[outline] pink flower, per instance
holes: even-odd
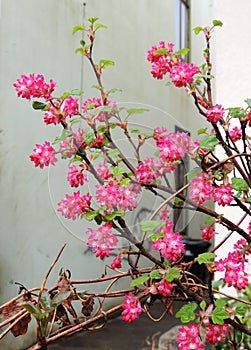
[[[234,192],[233,189],[230,184],[226,184],[228,185],[222,185],[213,188],[213,193],[214,201],[223,206],[228,205],[232,202],[234,198],[233,197]]]
[[[199,325],[195,324],[194,325],[190,324],[188,324],[187,328],[183,327],[179,328],[179,333],[177,338],[178,348],[180,350],[191,350],[204,349],[205,345],[202,341],[201,343],[200,334],[200,330]]]
[[[215,236],[215,231],[213,226],[212,225],[205,227],[201,227],[200,229],[202,232],[201,231],[202,239],[206,240],[210,241],[209,240]]]
[[[50,125],[48,124],[52,124],[56,125],[60,123],[59,114],[59,110],[53,107],[51,109],[45,112],[44,116],[44,120],[45,124]]]
[[[41,169],[45,166],[49,166],[50,164],[55,165],[55,164],[57,161],[57,159],[55,157],[55,151],[53,147],[51,146],[50,142],[46,141],[43,145],[37,144],[36,143],[36,147],[33,151],[34,153],[30,155],[30,160],[34,162],[36,168],[38,165]]]
[[[159,59],[159,60],[153,63],[152,66],[151,75],[152,73],[153,78],[155,78],[159,80],[163,79],[164,75],[165,75],[170,72],[172,66],[169,60],[165,59]]]
[[[96,255],[96,257],[100,257],[102,261],[106,255],[107,258],[117,245],[118,239],[112,232],[112,226],[109,224],[103,224],[105,225],[99,227],[98,230],[90,229],[88,229],[86,233],[90,236],[88,238],[86,242],[86,243],[92,250]]]
[[[65,198],[58,203],[59,208],[58,209],[58,210],[64,217],[69,219],[76,220],[76,218],[81,216],[84,213],[92,209],[90,207],[92,197],[89,193],[81,197],[80,195],[80,191],[76,192],[75,192],[71,195],[66,194]]]
[[[205,328],[206,334],[206,341],[215,344],[219,342],[224,342],[225,339],[230,331],[230,327],[229,326],[225,324],[221,325],[215,324],[209,324],[207,328]]]
[[[78,114],[78,98],[73,98],[72,96],[68,96],[63,102],[62,105],[62,109],[64,116],[73,116]]]
[[[193,76],[198,73],[199,73],[199,69],[195,65],[185,62],[180,62],[179,64],[174,66],[171,70],[170,73],[170,77],[173,83],[176,87],[184,87],[193,82],[194,81]]]
[[[92,110],[103,106],[102,100],[99,98],[93,98],[87,100],[82,104],[82,108],[84,112],[84,113],[88,113],[89,110]],[[102,112],[97,113],[97,115],[92,118],[95,120],[99,120],[97,121],[104,122],[108,117],[108,119],[113,116],[111,115],[113,114],[104,112],[100,111]],[[104,105],[108,106],[111,105],[114,110],[115,108],[116,110],[117,106],[116,102],[112,102],[108,100],[106,100],[106,104]]]
[[[69,137],[66,137],[64,140],[59,143],[59,153],[61,153],[63,157],[71,158],[77,151],[77,146],[75,144],[73,139]]]
[[[111,264],[111,268],[113,269],[117,268],[121,268],[122,266],[121,261],[122,263],[122,259],[121,256],[116,256],[113,260]]]
[[[198,202],[196,203],[201,204],[207,200],[210,200],[210,197],[213,189],[211,183],[206,178],[203,172],[202,174],[197,174],[195,178],[190,182],[190,188],[189,186],[190,195],[193,201]]]
[[[126,301],[124,301],[122,305],[124,309],[124,310],[122,313],[122,320],[127,322],[130,323],[134,322],[144,310],[141,306],[141,305],[137,298],[132,296],[132,295],[130,292],[129,294],[125,296]]]
[[[97,172],[99,176],[103,181],[107,180],[111,180],[113,176],[110,172],[108,166],[104,163],[103,162],[99,164],[97,168]]]
[[[207,109],[206,113],[208,121],[210,122],[217,123],[223,116],[225,111],[223,107],[221,105],[217,104],[212,107]]]
[[[171,259],[175,261],[182,256],[182,255],[185,251],[185,247],[182,241],[182,236],[177,232],[171,232],[172,226],[173,228],[173,223],[169,221],[166,221],[166,223],[165,228],[160,230],[159,234],[159,238],[158,238],[151,242],[149,243],[153,246],[153,250],[157,250],[160,251],[161,256],[167,259]]]
[[[28,75],[30,76],[22,75],[21,78],[16,81],[13,85],[15,87],[18,97],[26,98],[27,99],[31,99],[32,97],[39,98],[44,98],[48,101],[51,97],[52,92],[53,92],[56,85],[55,81],[50,80],[49,84],[45,83],[44,76],[40,74],[36,76],[33,74]]]
[[[159,47],[153,46],[149,51],[148,49],[147,60],[153,63],[157,62],[164,57],[166,57],[172,55],[173,51],[174,44],[170,43],[169,43],[166,45],[164,41],[159,42]],[[163,51],[164,53],[155,54],[156,51],[161,49],[165,49]]]
[[[229,134],[233,141],[234,142],[235,142],[241,139],[242,137],[242,132],[241,128],[237,127],[235,127],[229,131]]]
[[[166,296],[171,295],[173,287],[173,284],[170,282],[164,279],[163,278],[159,284],[158,283],[157,289],[159,293],[160,294],[164,296]]]
[[[87,176],[86,174],[83,174],[83,171],[78,169],[77,168],[75,165],[68,166],[70,171],[68,172],[67,179],[69,182],[71,187],[78,187],[79,185],[83,185],[85,181],[88,181]]]

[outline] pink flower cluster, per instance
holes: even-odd
[[[225,112],[224,108],[221,105],[217,104],[213,106],[212,107],[207,109],[206,114],[208,121],[213,123],[217,123],[223,116]]]
[[[209,324],[207,328],[205,329],[206,333],[206,341],[215,344],[219,342],[224,342],[230,331],[230,327],[229,326],[225,324],[221,325],[215,324]]]
[[[76,220],[76,218],[81,216],[82,214],[91,210],[91,206],[90,208],[92,196],[88,193],[87,194],[82,196],[80,195],[80,191],[78,191],[73,193],[73,195],[70,195],[66,194],[65,198],[61,200],[58,204],[58,210],[65,218],[69,219]]]
[[[23,75],[12,85],[15,87],[18,97],[25,98],[29,100],[32,98],[44,98],[47,100],[51,99],[51,95],[55,88],[56,84],[54,81],[50,80],[49,84],[45,82],[44,76],[40,74],[39,73],[36,77],[34,74],[30,74],[29,76]]]
[[[70,165],[69,167],[69,171],[67,177],[67,179],[71,187],[77,187],[84,184],[84,182],[88,181],[87,176],[87,175],[83,173],[83,169],[79,170],[75,165]]]
[[[34,162],[36,168],[37,167],[44,168],[44,166],[55,165],[55,164],[57,161],[57,159],[55,157],[55,151],[53,147],[51,146],[50,142],[46,141],[45,142],[43,145],[37,144],[36,143],[36,147],[33,151],[33,154],[30,155],[30,160]]]
[[[113,182],[109,182],[102,185],[97,185],[96,198],[101,205],[106,205],[107,209],[111,209],[116,208],[120,210],[131,210],[136,207],[136,201],[138,194],[138,192],[134,190],[135,186],[134,185],[126,186],[121,186],[118,182],[114,181]]]
[[[212,225],[205,227],[201,227],[200,229],[202,232],[201,231],[202,239],[210,241],[208,240],[211,240],[215,235],[215,231],[213,226]]]
[[[245,239],[240,239],[234,246],[234,251],[228,253],[228,256],[224,259],[220,259],[219,261],[215,261],[215,265],[216,271],[220,271],[225,273],[224,277],[220,278],[230,287],[232,286],[240,290],[246,287],[249,283],[248,279],[248,275],[245,269],[245,264],[247,261],[244,255],[248,255],[251,253],[251,249],[247,247],[247,243]]]
[[[124,309],[122,313],[122,320],[127,321],[125,322],[131,323],[135,321],[144,310],[141,306],[140,302],[139,301],[135,296],[134,298],[130,292],[129,294],[125,296],[126,301],[124,301],[122,305]]]
[[[184,87],[193,82],[194,80],[193,76],[199,72],[199,68],[190,63],[184,62],[179,62],[179,55],[173,53],[173,48],[174,44],[170,43],[166,45],[165,42],[161,41],[158,47],[154,46],[148,51],[147,60],[152,63],[152,68],[151,73],[154,78],[158,79],[162,79],[168,73],[170,73],[170,78],[175,86],[179,88]]]
[[[59,124],[61,120],[65,120],[67,116],[71,117],[78,114],[78,98],[75,98],[71,96],[67,96],[63,102],[61,99],[57,99],[57,100],[50,104],[50,109],[44,113],[44,121],[47,125],[52,124]]]
[[[205,344],[201,341],[200,334],[200,329],[199,325],[195,324],[188,324],[187,328],[183,327],[179,328],[179,333],[177,338],[178,348],[180,350],[192,350],[203,349],[205,348]]]
[[[113,269],[117,268],[121,268],[122,266],[122,260],[121,256],[117,255],[119,256],[116,256],[113,260],[111,264],[111,268]]]
[[[200,204],[204,203],[206,200],[210,200],[212,194],[215,202],[222,206],[230,205],[234,198],[234,193],[233,189],[230,184],[225,185],[213,186],[210,181],[210,174],[201,173],[196,175],[196,177],[190,182],[190,186],[189,188],[191,199]]]
[[[118,239],[112,232],[112,225],[108,224],[104,224],[97,229],[99,230],[89,229],[86,232],[89,236],[86,242],[86,243],[92,250],[95,253],[96,257],[100,257],[102,261],[106,255],[107,258],[117,245]]]
[[[169,221],[166,221],[164,229],[161,229],[159,233],[158,238],[151,242],[149,243],[153,246],[153,250],[157,250],[160,251],[161,256],[167,259],[171,259],[171,260],[175,261],[182,256],[185,252],[185,247],[183,242],[182,241],[182,236],[177,232],[170,232],[173,227],[173,223]]]
[[[82,103],[82,111],[83,109],[84,113],[88,113],[89,110],[95,109],[103,106],[102,100],[99,98],[91,98],[93,99],[89,99]],[[113,116],[112,115],[111,113],[102,112],[102,111],[98,113],[93,119],[98,121],[103,122]],[[106,100],[106,106],[110,106],[111,105],[114,110],[115,108],[116,110],[117,106],[116,102],[112,102],[108,100]]]
[[[241,128],[237,127],[233,127],[235,128],[232,128],[229,132],[230,137],[232,138],[233,142],[235,142],[239,140],[241,140],[242,136],[242,132]]]

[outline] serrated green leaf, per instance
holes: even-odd
[[[216,299],[214,303],[216,307],[223,308],[226,306],[227,302],[224,298],[218,298],[220,299]]]
[[[121,152],[117,149],[109,149],[108,152],[107,152],[110,157],[118,157],[120,153]]]
[[[72,95],[76,95],[79,96],[83,94],[85,92],[83,90],[79,89],[75,89],[71,90],[70,94]]]
[[[233,178],[232,179],[231,184],[232,188],[236,190],[237,191],[248,191],[249,188],[247,183],[244,179],[235,177]]]
[[[120,185],[124,187],[128,187],[131,183],[131,180],[129,178],[125,178],[120,181]]]
[[[109,90],[108,91],[109,95],[111,93],[122,92],[122,89],[118,88],[113,88]]]
[[[141,225],[141,230],[144,232],[148,232],[153,230],[162,223],[158,221],[146,220],[147,221],[143,221],[139,224]]]
[[[241,316],[245,316],[245,315],[247,311],[247,309],[245,307],[241,306],[237,306],[235,311],[237,315]]]
[[[219,142],[216,136],[215,135],[209,136],[211,135],[207,135],[203,137],[202,138],[200,141],[200,147],[207,150],[214,151],[215,146],[218,145]]]
[[[103,59],[99,61],[99,66],[104,69],[105,68],[109,66],[113,66],[115,65],[114,61],[109,60],[105,60]]]
[[[147,280],[148,282],[149,276],[141,276],[137,278],[135,278],[135,279],[131,281],[130,286],[132,286],[132,287],[144,284]]]
[[[223,25],[223,23],[219,20],[213,20],[213,24],[214,26],[218,26],[222,27]]]
[[[202,128],[198,130],[197,133],[199,135],[208,133],[207,132],[207,128]]]
[[[233,118],[242,118],[246,116],[246,112],[240,107],[230,107],[232,108],[227,108],[229,115]]]
[[[251,98],[248,98],[243,101],[246,103],[247,103],[248,107],[251,108]]]
[[[75,51],[75,53],[79,53],[85,56],[86,55],[83,49],[84,48],[77,48]]]
[[[99,211],[97,210],[93,210],[95,211],[90,211],[85,213],[84,212],[82,216],[87,220],[90,221],[94,220],[95,218],[99,213]]]
[[[120,216],[118,217],[124,216],[125,212],[122,210],[120,211],[116,211],[110,214],[106,214],[105,217],[105,219],[111,221],[117,217]]]
[[[60,292],[55,295],[52,299],[51,301],[51,305],[52,307],[56,306],[60,304],[64,301],[70,296],[71,292],[72,291],[66,291],[64,292]]]
[[[180,49],[178,52],[177,50],[177,54],[183,55],[187,55],[189,52],[190,51],[189,48],[184,48]]]
[[[187,178],[187,181],[190,182],[198,175],[196,174],[200,174],[202,171],[202,169],[198,167],[197,167],[193,169],[186,174]]]
[[[220,307],[216,307],[213,311],[212,316],[212,320],[214,324],[216,324],[223,325],[224,323],[224,319],[229,318],[229,314],[224,309]]]
[[[125,173],[126,173],[126,171],[123,167],[117,166],[115,167],[114,168],[110,170],[111,171],[109,172],[115,176],[119,176]]]
[[[62,141],[66,138],[70,136],[72,136],[72,132],[70,130],[64,129],[63,130],[61,134],[61,136],[56,137],[54,141],[53,140],[52,145],[54,145],[61,141]]]
[[[180,276],[180,270],[178,268],[172,267],[174,268],[171,268],[165,276],[165,280],[170,281],[170,282],[174,280],[174,279],[178,279]]]
[[[200,308],[204,311],[206,307],[207,304],[206,303],[203,299],[200,304]]]
[[[130,129],[131,134],[132,133],[135,133],[140,135],[141,133],[142,132],[138,129]]]
[[[94,160],[98,158],[102,153],[101,151],[96,151],[92,153],[92,159]]]
[[[137,114],[141,114],[149,111],[148,109],[140,108],[133,108],[131,109],[127,109],[127,112],[129,116]]]
[[[47,104],[39,101],[33,101],[32,105],[33,109],[38,110],[45,110],[47,109],[48,111],[48,106],[50,109],[50,105]]]
[[[198,305],[194,302],[192,302],[187,304],[186,304],[182,306],[180,310],[176,313],[175,317],[178,318],[180,318],[182,323],[187,323],[195,319],[195,315],[194,311],[196,310],[197,306]]]
[[[82,162],[82,160],[83,160],[81,156],[77,155],[76,155],[69,161],[69,165],[76,162]]]
[[[61,95],[61,99],[64,100],[71,95],[70,92],[65,92]]]
[[[162,278],[160,273],[159,270],[154,270],[150,272],[150,278],[153,279],[161,279]]]
[[[72,31],[72,34],[74,34],[78,31],[83,31],[84,30],[84,26],[82,25],[78,25],[74,26],[74,27]]]
[[[107,26],[100,23],[97,23],[95,26],[95,30],[99,29],[100,28],[107,29]]]
[[[214,222],[215,218],[215,217],[212,216],[208,216],[206,220],[205,219],[205,224],[208,225],[212,224]]]
[[[197,36],[202,30],[203,32],[203,28],[199,26],[198,26],[194,28],[193,29],[194,32]]]
[[[211,264],[214,262],[212,261],[216,256],[216,254],[211,252],[207,252],[205,253],[199,254],[197,258],[198,263],[201,264]]]
[[[155,50],[156,51],[152,54],[155,55],[160,55],[158,54],[164,55],[168,53],[168,49],[166,48],[162,48]]]
[[[50,305],[51,300],[50,295],[47,291],[43,290],[40,300],[40,302],[44,309],[46,310],[51,308],[51,303]]]

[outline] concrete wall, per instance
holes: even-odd
[[[1,202],[0,213],[1,227],[0,244],[1,248],[0,265],[0,299],[1,303],[16,295],[18,289],[13,282],[18,281],[28,288],[40,285],[46,271],[63,243],[68,242],[61,260],[52,273],[47,284],[51,286],[61,266],[71,269],[74,279],[95,277],[103,272],[101,262],[86,253],[82,240],[88,224],[84,222],[75,226],[59,219],[54,209],[56,202],[65,195],[65,188],[57,178],[62,175],[51,169],[48,187],[48,171],[35,169],[28,158],[35,144],[43,142],[47,139],[54,140],[56,128],[44,126],[41,113],[33,111],[29,103],[17,99],[12,84],[21,74],[40,73],[58,82],[58,93],[80,87],[85,90],[85,98],[92,97],[96,92],[89,86],[95,83],[89,68],[79,55],[73,54],[80,38],[71,34],[72,28],[92,16],[99,16],[101,22],[108,25],[109,29],[100,32],[97,44],[97,55],[116,61],[115,67],[109,68],[104,78],[105,85],[110,88],[117,87],[122,89],[123,93],[115,97],[117,101],[150,105],[153,118],[148,121],[150,127],[158,125],[154,116],[157,107],[163,111],[158,118],[161,124],[174,124],[177,119],[189,132],[198,127],[200,121],[191,118],[195,112],[184,93],[164,86],[164,82],[154,81],[150,76],[150,65],[146,61],[146,51],[161,40],[175,41],[175,0],[129,0],[125,1],[111,0],[87,0],[85,7],[82,0],[1,0],[0,5],[0,33],[1,37],[0,74],[1,101],[0,108],[1,120],[0,175]],[[212,1],[199,1],[192,0],[191,27],[208,24],[212,17]],[[0,347],[6,350],[23,349],[32,342],[32,334],[25,338],[15,339],[11,336],[2,341]],[[192,40],[192,58],[198,60],[196,48],[197,43]],[[145,120],[136,122],[145,125]]]

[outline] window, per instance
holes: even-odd
[[[176,50],[179,50],[183,48],[188,48],[189,46],[189,0],[176,0]],[[189,56],[190,55],[187,55],[181,58],[185,59],[183,60],[188,60]]]

